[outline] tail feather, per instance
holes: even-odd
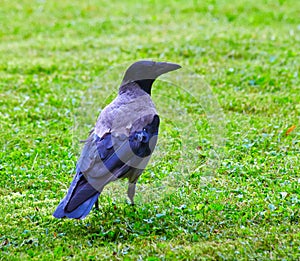
[[[70,212],[68,212],[65,210],[65,206],[66,204],[65,199],[62,200],[53,214],[54,217],[59,218],[63,218],[65,217],[77,219],[82,219],[86,217],[89,213],[97,200],[100,194],[101,193],[98,193],[93,196],[80,205],[74,210]]]
[[[53,214],[54,217],[58,218],[62,218],[66,217],[70,218],[81,219],[85,218],[89,213],[97,200],[100,194],[101,193],[96,190],[88,183],[83,175],[77,167],[77,172],[71,184],[67,194],[63,200],[60,203]]]

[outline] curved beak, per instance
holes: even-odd
[[[157,76],[164,74],[168,72],[176,70],[181,68],[181,66],[177,64],[173,63],[163,62],[156,62],[154,66],[156,67],[155,71],[157,72]]]

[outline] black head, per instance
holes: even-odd
[[[164,62],[144,61],[139,61],[135,63],[134,63],[129,67],[125,73],[121,86],[131,82],[136,82],[143,90],[149,94],[151,94],[151,88],[153,83],[157,77],[168,72],[181,68],[181,66],[177,64]]]

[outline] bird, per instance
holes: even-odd
[[[53,214],[54,218],[64,218],[83,219],[89,214],[94,205],[99,210],[98,199],[103,189],[108,183],[121,179],[128,179],[128,186],[127,195],[130,201],[133,206],[137,180],[144,170],[149,161],[157,142],[160,120],[154,104],[151,98],[151,91],[154,81],[161,75],[182,68],[178,64],[167,62],[158,62],[146,60],[140,60],[130,65],[125,73],[116,98],[102,110],[94,126],[84,144],[81,154],[77,162],[75,175],[66,195],[59,204]]]

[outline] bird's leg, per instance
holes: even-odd
[[[129,181],[128,185],[128,189],[127,194],[131,202],[132,207],[134,204],[134,197],[135,193],[136,183],[130,183]]]
[[[99,203],[98,198],[95,203],[95,208],[98,212],[99,210]]]

